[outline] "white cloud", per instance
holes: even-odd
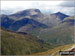
[[[39,9],[43,12],[46,13],[54,13],[59,11],[67,14],[68,15],[74,15],[73,11],[74,13],[74,7],[69,7],[71,6],[65,7],[65,6],[61,6],[62,4],[67,3],[66,6],[68,4],[68,1],[64,2],[66,1],[1,1],[1,9],[4,10],[13,10],[13,12],[16,12],[21,10],[30,9],[34,8]],[[69,5],[70,5],[70,4],[69,3]]]
[[[75,1],[65,1],[61,3],[60,6],[67,7],[75,7]]]
[[[1,1],[1,9],[8,8],[13,8],[20,7],[27,8],[25,9],[32,7],[30,8],[35,8],[32,6],[37,5],[37,6],[44,5],[57,5],[63,1]]]

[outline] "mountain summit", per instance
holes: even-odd
[[[24,10],[11,15],[12,16],[18,17],[27,16],[35,15],[41,13],[39,9],[26,9],[28,10]]]
[[[63,19],[70,16],[64,14],[60,12],[56,12],[58,13],[50,14],[56,17],[60,18],[60,20],[65,20]]]

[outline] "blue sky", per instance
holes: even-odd
[[[59,12],[59,11],[68,15],[72,15],[71,16],[75,15],[74,8],[75,10],[74,5],[75,7],[75,2],[73,1],[1,1],[1,10],[4,11],[5,11],[5,13],[9,13],[9,14],[18,12],[19,11],[27,9],[36,9],[34,8],[39,9],[40,9],[42,13],[50,13],[48,14]],[[6,12],[6,11],[7,11],[8,12]]]

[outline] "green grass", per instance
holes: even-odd
[[[48,44],[45,42],[41,40],[34,36],[27,34],[24,35],[15,33],[8,31],[2,29],[1,32],[1,54],[4,55],[29,55],[33,53],[36,53],[46,51],[49,49],[56,47],[56,45]]]
[[[67,45],[65,45],[57,47],[53,49],[51,49],[47,51],[38,53],[34,53],[33,55],[52,55],[53,54],[55,56],[59,56],[59,52],[61,48],[61,51],[65,51],[66,50],[67,51],[70,47],[71,49],[73,45],[75,46],[75,44],[69,44]]]

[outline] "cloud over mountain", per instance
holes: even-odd
[[[72,15],[71,16],[75,15],[74,10],[74,5],[75,7],[74,3],[75,5],[74,1],[2,1],[1,4],[1,10],[7,10],[5,9],[9,10],[13,9],[14,14],[15,12],[27,9],[40,9],[42,13],[50,13],[48,14],[54,13],[59,11],[64,13],[68,15]]]

